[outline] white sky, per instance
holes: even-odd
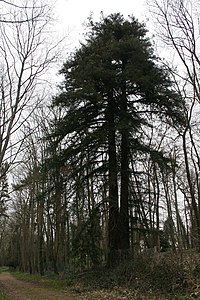
[[[93,13],[94,19],[98,20],[101,11],[103,11],[105,15],[112,13],[119,12],[123,14],[125,18],[129,15],[134,15],[140,22],[145,21],[145,11],[146,9],[145,4],[145,0],[91,0],[57,0],[56,7],[56,13],[60,21],[60,25],[59,26],[62,33],[67,35],[71,45],[71,49],[73,49],[73,45],[78,45],[79,40],[81,40],[81,35],[84,31],[83,23],[85,22],[91,13]]]

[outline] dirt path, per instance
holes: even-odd
[[[42,300],[78,300],[78,297],[70,294],[70,292],[62,292],[53,290],[43,287],[38,284],[34,283],[21,281],[14,278],[10,273],[5,272],[0,274],[0,289],[2,289],[9,298],[13,300],[33,300],[31,299],[37,300],[35,299]]]

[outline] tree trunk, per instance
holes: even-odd
[[[186,141],[186,137],[187,129],[189,128],[186,128],[184,133],[183,136],[183,145],[185,164],[186,168],[186,172],[189,188],[191,199],[192,209],[194,216],[195,220],[193,220],[192,219],[192,224],[194,222],[196,228],[197,238],[197,248],[199,252],[200,250],[200,218],[196,201],[195,197],[194,188],[192,182],[192,181],[189,164],[187,150]]]
[[[116,145],[116,139],[114,115],[115,103],[114,99],[112,93],[109,98],[108,109],[107,119],[108,123],[108,143],[109,165],[109,212],[108,231],[109,247],[108,262],[108,266],[111,266],[116,263],[117,258],[116,257],[117,251],[115,251],[119,249],[119,236],[118,219],[119,215],[118,194],[117,171]]]
[[[121,184],[120,207],[120,249],[124,250],[128,250],[130,246],[129,239],[129,220],[128,203],[128,199],[129,177],[129,138],[128,134],[127,113],[127,107],[126,86],[126,82],[124,82],[123,85],[122,89],[121,110],[121,127],[122,125],[121,134]]]

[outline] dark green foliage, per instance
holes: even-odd
[[[98,209],[94,209],[90,214],[89,218],[79,223],[78,225],[72,224],[71,228],[72,232],[71,238],[72,248],[72,257],[74,261],[75,266],[83,269],[87,269],[91,266],[97,266],[100,264],[102,255],[100,247],[100,240],[102,239],[101,235],[100,224],[100,215]]]
[[[100,23],[94,23],[91,19],[88,26],[90,30],[86,42],[64,65],[60,73],[64,75],[65,79],[63,85],[61,94],[54,99],[54,105],[58,105],[65,108],[66,114],[63,119],[58,122],[55,133],[61,140],[68,136],[66,142],[68,147],[72,145],[71,149],[75,154],[82,150],[90,145],[95,147],[106,144],[106,137],[108,130],[108,125],[106,121],[108,111],[109,93],[112,93],[114,100],[112,109],[115,116],[115,125],[117,130],[128,129],[135,133],[142,124],[148,124],[147,113],[153,113],[173,119],[177,121],[183,121],[182,106],[181,100],[174,90],[166,70],[159,66],[154,55],[150,42],[145,36],[146,32],[144,25],[137,22],[134,18],[130,18],[130,21],[124,20],[120,14],[116,14],[102,19]],[[121,108],[122,100],[122,95],[124,84],[128,108],[128,112],[123,112]],[[82,138],[80,142],[80,135]]]
[[[58,137],[57,142],[62,141],[63,145],[63,152],[64,160],[77,156],[86,149],[90,152],[91,156],[98,158],[98,149],[102,146],[105,152],[107,147],[108,125],[108,105],[111,101],[110,97],[113,97],[112,111],[114,115],[114,125],[116,131],[129,130],[130,138],[133,134],[131,145],[137,151],[143,147],[137,133],[142,125],[148,125],[148,119],[152,113],[175,120],[177,122],[183,121],[182,106],[181,100],[174,90],[166,70],[159,66],[154,55],[150,42],[145,36],[146,30],[143,24],[139,24],[134,18],[130,18],[130,21],[124,20],[120,14],[116,14],[102,19],[100,23],[94,23],[91,19],[89,25],[89,33],[85,44],[78,50],[74,54],[64,65],[60,73],[64,75],[65,79],[63,83],[61,94],[54,99],[54,105],[64,107],[66,114],[56,125],[54,134]],[[125,92],[125,100],[127,104],[126,112],[122,107],[123,97]]]
[[[60,166],[71,165],[71,177],[75,180],[76,174],[80,174],[82,186],[88,177],[94,176],[105,175],[108,194],[108,207],[109,211],[108,230],[110,257],[112,257],[112,251],[129,248],[129,206],[130,192],[129,188],[130,174],[130,157],[137,153],[148,153],[152,160],[157,162],[162,167],[165,159],[162,153],[150,148],[144,131],[153,126],[152,117],[160,119],[175,125],[180,125],[184,123],[183,113],[185,104],[175,90],[166,69],[159,65],[159,61],[153,53],[153,49],[149,40],[146,36],[146,28],[133,17],[126,21],[121,14],[114,14],[107,17],[102,16],[101,22],[94,22],[90,18],[85,42],[66,62],[60,72],[65,78],[59,95],[54,98],[53,105],[60,107],[63,112],[63,117],[55,122],[52,136],[56,140],[54,148],[58,148]],[[89,230],[82,230],[89,235]]]

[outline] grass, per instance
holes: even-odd
[[[0,300],[9,300],[9,298],[5,295],[3,291],[0,290]]]
[[[63,290],[67,287],[69,287],[72,283],[72,278],[68,277],[66,278],[62,278],[57,275],[49,275],[41,276],[38,274],[33,274],[17,272],[12,272],[12,275],[17,279],[26,281],[31,282],[35,282],[40,283],[46,286],[47,287],[58,290]]]
[[[5,272],[9,272],[9,267],[3,266],[1,267],[0,268],[0,273]]]

